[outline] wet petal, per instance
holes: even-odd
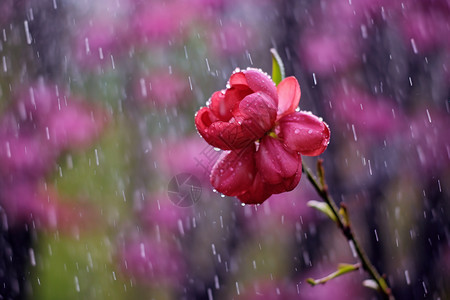
[[[231,101],[229,102],[225,102],[225,92],[221,91],[217,91],[211,96],[210,103],[208,106],[211,112],[218,118],[224,121],[225,121],[229,120],[232,116],[231,112],[235,104]]]
[[[242,203],[247,204],[260,204],[262,203],[272,195],[266,188],[267,184],[263,181],[259,172],[255,175],[253,182],[244,193],[238,196],[239,199]]]
[[[228,196],[237,196],[249,189],[253,182],[255,174],[255,164],[254,159],[255,147],[254,144],[241,150],[227,151],[223,153],[213,167],[210,178],[211,183],[216,190]]]
[[[296,172],[295,173],[292,177],[288,178],[277,184],[268,186],[267,185],[266,190],[272,194],[277,194],[285,192],[292,191],[299,183],[301,178],[302,172],[302,163],[301,156],[299,156],[299,158]]]
[[[268,131],[273,127],[276,117],[276,103],[267,94],[260,92],[246,96],[240,103],[239,106],[240,116],[242,116],[243,122],[242,126],[244,126],[247,131],[255,136],[255,140],[260,138]]]
[[[231,87],[235,85],[248,85],[247,80],[243,72],[242,71],[240,72],[236,72],[231,75],[229,81],[229,83]]]
[[[213,123],[218,121],[218,119],[211,111],[208,107],[203,107],[196,113],[195,118],[195,124],[200,135],[204,138],[206,142],[215,147],[223,149],[230,149],[225,142],[218,137],[211,133],[211,129],[210,128]]]
[[[232,118],[230,123],[218,120],[216,116],[211,112],[209,108],[205,107],[197,112],[195,119],[195,124],[200,135],[204,138],[206,142],[215,147],[217,147],[223,150],[228,150],[241,149],[251,144],[256,140],[264,133],[258,132],[260,136],[255,136],[256,131],[253,127],[249,120],[243,120],[242,117]]]
[[[266,135],[261,141],[260,146],[256,154],[256,162],[257,168],[265,182],[272,184],[278,184],[294,176],[298,169],[299,163],[301,160],[300,154],[297,153],[286,148],[280,140]]]
[[[300,100],[301,94],[299,83],[295,77],[289,77],[282,80],[277,87],[278,99],[278,119],[282,118],[283,116],[288,114],[294,112],[298,105]]]
[[[276,101],[275,105],[277,105],[278,100],[277,91],[275,84],[268,75],[259,70],[255,69],[250,69],[243,71],[249,87],[256,92],[260,91],[263,92]]]
[[[306,112],[296,112],[285,116],[279,122],[280,133],[279,136],[284,142],[286,146],[292,150],[300,152],[302,155],[315,156],[320,155],[328,146],[330,138],[330,132],[327,124],[322,121],[317,117],[310,113]]]

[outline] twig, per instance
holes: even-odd
[[[370,261],[367,255],[356,238],[351,226],[349,218],[347,213],[347,209],[345,205],[341,205],[341,214],[337,205],[328,192],[328,187],[325,182],[324,169],[322,164],[323,160],[319,158],[317,165],[319,177],[319,182],[312,173],[311,170],[302,163],[303,172],[304,172],[311,183],[320,196],[329,206],[334,217],[333,219],[343,234],[351,244],[352,243],[363,268],[377,284],[380,292],[384,297],[386,299],[393,300],[395,299],[391,292],[391,290],[383,277],[379,273]]]

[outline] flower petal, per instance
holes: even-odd
[[[253,181],[253,182],[244,193],[238,196],[237,196],[242,203],[247,204],[261,204],[273,194],[269,192],[266,188],[265,188],[267,184],[263,181],[259,172],[257,172]]]
[[[277,106],[278,99],[277,92],[275,84],[268,75],[259,70],[255,69],[248,69],[243,72],[247,81],[248,86],[255,92],[259,91],[263,92],[273,99],[276,103]]]
[[[282,81],[280,83],[277,87],[278,99],[278,115],[277,119],[281,119],[282,117],[295,111],[298,106],[301,96],[301,92],[299,84],[296,78],[291,76],[291,77],[286,78]]]
[[[254,135],[256,140],[260,138],[268,131],[273,127],[276,117],[276,103],[266,94],[262,92],[258,92],[247,96],[239,103],[239,111],[243,121],[242,125],[249,133]]]
[[[218,121],[218,119],[211,111],[208,107],[203,107],[195,114],[195,124],[200,135],[204,138],[206,142],[215,147],[223,149],[230,149],[227,144],[221,139],[217,135],[211,134],[212,130],[210,128],[213,123]],[[223,123],[225,122],[220,122]]]
[[[253,143],[252,145],[243,149],[231,151],[226,151],[222,153],[212,169],[210,179],[211,183],[217,191],[229,196],[237,196],[247,191],[254,181],[255,171],[254,152],[255,154],[255,146]]]
[[[229,83],[231,87],[235,85],[248,85],[247,80],[243,72],[241,71],[233,73],[230,77],[229,82]]]
[[[292,191],[299,183],[301,178],[302,172],[302,163],[301,156],[299,156],[299,158],[296,172],[295,173],[292,177],[288,178],[277,184],[268,186],[267,185],[266,190],[272,194],[277,194],[285,192]]]
[[[217,91],[215,92],[214,92],[210,99],[210,102],[208,106],[212,113],[216,116],[221,120],[225,121],[229,120],[232,116],[231,112],[235,105],[234,101],[225,102],[225,92],[223,91]]]
[[[264,181],[271,184],[278,184],[290,178],[296,174],[301,158],[299,154],[286,148],[280,140],[270,136],[266,136],[261,140],[260,145],[255,157],[257,169],[261,174]]]
[[[330,138],[330,132],[327,124],[320,120],[319,118],[312,114],[307,112],[295,112],[285,116],[279,120],[279,125],[280,131],[279,136],[284,142],[289,149],[300,152],[302,155],[313,156],[321,155],[328,146]]]

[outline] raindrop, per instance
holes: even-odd
[[[185,44],[184,46],[184,51],[186,60],[189,60],[189,55],[188,57],[187,48]]]
[[[350,240],[349,243],[350,248],[352,252],[353,257],[355,257],[356,259],[357,255],[356,249],[354,243],[354,242]]]
[[[140,256],[143,258],[147,257],[146,256],[145,250],[145,246],[144,243],[140,243]]]
[[[188,79],[191,92],[193,90],[192,81],[190,76],[188,76]]]
[[[77,276],[75,276],[74,279],[75,286],[75,290],[78,292],[80,292],[80,290],[79,281]]]
[[[377,231],[375,228],[374,232],[377,243],[379,240],[377,232]]]
[[[216,275],[214,277],[215,287],[216,289],[220,289],[219,277]]]
[[[30,263],[33,267],[34,265],[35,267],[36,263],[34,251],[32,248],[29,249]]]
[[[428,109],[426,109],[426,111],[429,123],[432,123],[431,117]]]
[[[27,44],[31,44],[32,43],[32,39],[31,34],[29,30],[28,22],[26,19],[24,22],[25,33],[26,35]]]
[[[114,59],[112,53],[110,56],[111,58],[112,68],[115,69],[115,64]]]
[[[11,158],[11,153],[10,144],[8,140],[5,145],[6,147],[6,151],[8,159],[9,158]]]
[[[367,39],[368,37],[367,27],[365,25],[361,25],[361,32],[363,39]]]
[[[208,298],[209,300],[213,300],[214,299],[213,296],[211,288],[208,288],[207,290]]]
[[[412,37],[410,41],[411,43],[411,45],[413,49],[413,52],[416,54],[418,54],[418,50],[414,39]]]
[[[411,282],[410,281],[409,273],[408,270],[404,270],[406,271],[404,272],[407,285],[410,285]]]
[[[3,69],[6,74],[7,71],[7,67],[6,58],[4,55],[2,58],[3,65]]]
[[[94,151],[95,153],[96,165],[99,166],[99,160],[98,151],[95,147]]]
[[[89,40],[88,38],[87,38],[85,38],[85,51],[87,55],[90,51]]]
[[[355,142],[357,141],[357,137],[355,129],[354,124],[351,125],[354,138]]]
[[[177,225],[178,223],[178,229],[181,235],[184,236],[184,229],[183,224],[181,219],[178,219]]]
[[[211,71],[208,59],[206,57],[205,59],[208,71],[209,73]]]
[[[428,293],[426,285],[424,281],[422,281],[423,288],[426,295]]]

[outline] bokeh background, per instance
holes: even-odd
[[[446,0],[298,0],[275,1],[267,0],[1,0],[0,5],[0,299],[377,299],[377,294],[361,285],[367,274],[356,272],[312,289],[304,280],[309,277],[322,277],[333,271],[339,263],[356,262],[347,243],[330,220],[305,205],[308,200],[320,200],[304,177],[295,191],[274,196],[259,206],[241,206],[238,200],[214,193],[207,176],[219,153],[205,143],[196,133],[193,116],[214,91],[223,89],[233,69],[252,67],[271,73],[270,47],[276,48],[285,63],[286,73],[298,77],[303,92],[299,107],[322,117],[331,126],[331,142],[323,157],[329,189],[336,201],[347,203],[356,232],[375,265],[385,274],[397,299],[450,299],[450,157],[449,133],[450,87],[450,2]],[[168,183],[179,173],[193,174],[200,182],[201,194],[192,205],[177,206],[168,198]],[[305,163],[313,169],[317,158],[304,158]]]

